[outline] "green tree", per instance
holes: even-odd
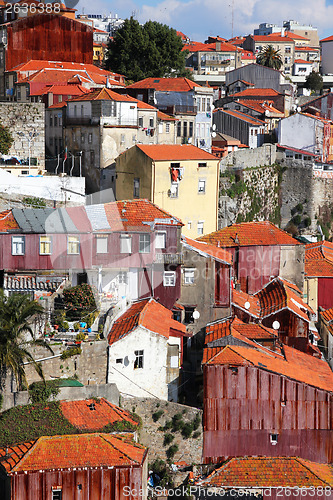
[[[307,77],[306,79],[305,86],[308,90],[309,89],[314,92],[319,92],[322,90],[323,86],[323,80],[322,76],[318,73],[314,71],[312,71]]]
[[[116,32],[113,39],[109,41],[105,64],[106,68],[118,73],[124,74],[129,80],[138,81],[145,78],[152,77],[179,76],[190,76],[190,73],[185,68],[185,61],[187,52],[182,50],[183,46],[181,39],[177,34],[175,30],[167,26],[157,22],[149,21],[142,26],[132,16],[130,19],[126,19],[121,29]]]
[[[13,138],[8,128],[3,126],[4,125],[0,125],[0,153],[3,154],[8,154],[13,142]]]
[[[10,371],[16,380],[18,388],[22,389],[23,384],[27,387],[27,382],[23,363],[27,361],[31,362],[39,376],[43,379],[43,374],[40,365],[36,363],[32,355],[29,351],[29,346],[36,345],[44,343],[35,339],[31,326],[31,320],[37,315],[41,315],[44,311],[43,307],[35,301],[31,300],[27,295],[21,294],[14,294],[8,297],[1,291],[0,294],[0,373],[3,378]],[[49,350],[52,351],[46,344]]]
[[[257,64],[258,64],[278,70],[280,69],[283,63],[282,62],[281,53],[280,55],[280,50],[276,50],[272,45],[268,45],[264,47],[258,55],[256,60]]]

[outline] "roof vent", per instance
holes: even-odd
[[[92,403],[88,405],[88,406],[91,411],[95,411],[96,409],[95,404],[93,401]]]

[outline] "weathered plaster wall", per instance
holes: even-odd
[[[276,162],[277,157],[276,144],[265,144],[260,147],[253,149],[246,148],[229,153],[226,157],[221,159],[220,166],[221,172],[228,168],[239,169],[251,168],[255,167],[259,167],[263,165],[270,165]]]

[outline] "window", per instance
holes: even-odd
[[[194,272],[195,272],[193,268],[186,268],[188,269],[184,269],[184,284],[186,285],[190,285],[194,284]]]
[[[77,115],[77,105],[74,105],[74,117],[78,116]]]
[[[19,87],[17,87],[17,100],[21,100],[21,88]]]
[[[140,234],[139,237],[139,253],[149,253],[150,251],[150,234]]]
[[[96,253],[98,254],[102,254],[107,253],[108,249],[108,237],[106,236],[96,236]]]
[[[58,125],[58,118],[56,114],[54,117],[54,126],[57,127]]]
[[[51,128],[53,125],[53,117],[51,113],[50,115],[49,120],[49,124]]]
[[[143,117],[139,117],[138,122],[139,127],[143,127]]]
[[[93,150],[91,150],[90,153],[90,162],[93,163],[94,163],[95,158],[95,154]]]
[[[68,236],[68,254],[79,254],[80,248],[80,244],[79,237],[77,236]]]
[[[185,314],[184,323],[186,324],[190,323],[194,323],[193,313],[195,309],[195,307],[186,307],[185,305]]]
[[[118,284],[124,284],[126,285],[128,281],[128,275],[126,271],[120,271],[118,274]]]
[[[207,99],[207,112],[210,112],[211,110],[211,101],[208,97]]]
[[[62,490],[58,489],[56,490],[52,490],[52,500],[62,500]]]
[[[204,229],[204,221],[199,221],[197,224],[197,234],[199,235],[203,235]]]
[[[285,53],[291,53],[291,47],[290,46],[286,46],[285,49]]]
[[[89,133],[88,136],[88,143],[92,143],[92,133]]]
[[[116,364],[122,364],[123,362],[123,358],[117,358],[116,360]]]
[[[85,140],[85,135],[83,132],[81,135],[81,144],[84,144]]]
[[[197,112],[200,112],[201,110],[201,98],[199,97],[197,97]]]
[[[200,168],[207,167],[207,163],[201,162],[203,163],[198,163],[198,167]]]
[[[134,362],[134,369],[136,369],[143,368],[144,352],[143,350],[137,350],[139,351],[134,351],[136,358]]]
[[[206,110],[206,98],[203,97],[202,100],[202,112],[205,112]]]
[[[278,442],[278,434],[274,433],[270,434],[270,441],[272,445],[276,445]]]
[[[58,99],[58,103],[61,103],[63,100],[63,96],[61,95],[59,95]]]
[[[189,122],[189,137],[192,137],[193,135],[193,122]]]
[[[52,240],[50,236],[40,236],[40,252],[39,250],[40,255],[50,255],[52,252],[51,247],[52,249]]]
[[[125,143],[125,134],[121,134],[121,138],[120,143],[123,144]]]
[[[170,198],[178,198],[178,183],[173,183],[171,186],[170,191],[170,195],[169,193]]]
[[[154,117],[150,117],[149,123],[149,127],[152,128],[154,127]]]
[[[187,224],[187,229],[190,230],[192,226],[192,221],[188,221]]]
[[[127,235],[121,235],[120,238],[120,253],[129,253],[130,255],[131,251],[132,241],[131,236]]]
[[[188,122],[184,121],[183,126],[183,136],[186,137],[187,137],[187,123]]]
[[[166,123],[166,133],[170,133],[170,123]]]
[[[181,122],[178,122],[177,125],[177,137],[181,137]]]
[[[164,271],[163,278],[163,286],[167,287],[171,287],[175,286],[176,282],[176,275],[175,271]]]
[[[23,236],[12,236],[12,255],[24,255],[25,253],[25,237]]]
[[[140,178],[134,178],[133,194],[134,198],[139,198],[140,196]]]
[[[166,248],[166,232],[158,232],[156,233],[155,242],[155,248],[158,249],[162,249]]]
[[[81,105],[81,117],[85,116],[84,115],[84,105]]]
[[[199,179],[198,188],[198,193],[202,194],[206,193],[205,192],[206,181],[201,179]]]

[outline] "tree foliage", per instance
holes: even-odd
[[[43,307],[35,301],[31,300],[27,295],[21,294],[13,294],[7,298],[1,290],[0,297],[0,374],[4,377],[9,370],[12,373],[16,381],[18,388],[21,389],[23,385],[27,385],[24,366],[25,361],[31,362],[39,376],[43,379],[43,374],[40,365],[36,363],[33,357],[29,351],[29,345],[38,345],[44,343],[34,339],[33,332],[31,328],[31,321],[35,315],[41,315],[44,311]],[[52,351],[45,343],[48,348]]]
[[[3,126],[4,125],[0,125],[0,153],[3,154],[8,154],[13,142],[13,138],[8,128]]]
[[[183,45],[181,39],[177,34],[175,30],[167,26],[157,22],[149,21],[142,26],[132,16],[130,19],[126,19],[122,27],[115,34],[113,40],[110,40],[106,56],[106,68],[118,73],[124,74],[129,80],[138,81],[145,78],[152,77],[179,76],[189,76],[189,72],[185,68],[186,51],[182,51]]]
[[[258,64],[278,70],[280,69],[283,63],[281,57],[280,50],[276,50],[272,45],[269,45],[264,47],[258,55],[256,61]]]
[[[318,92],[322,90],[323,86],[323,80],[322,76],[318,73],[314,71],[313,71],[307,76],[306,80],[305,85],[306,88],[312,90],[310,91]]]

